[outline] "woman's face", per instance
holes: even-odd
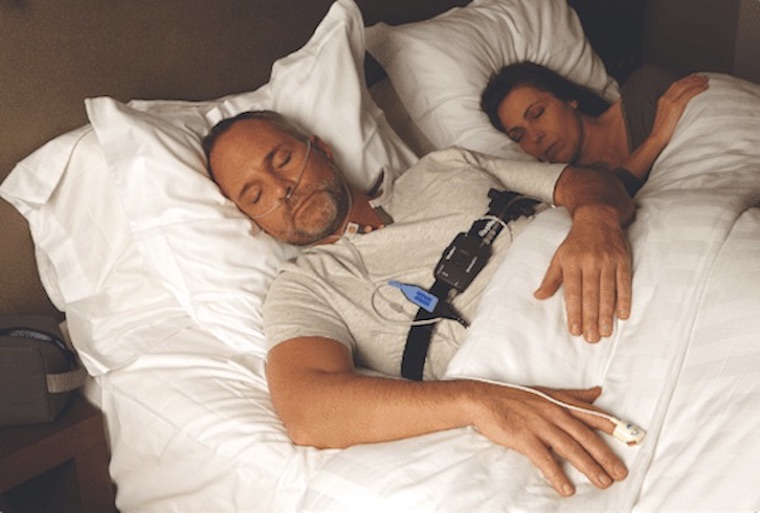
[[[526,85],[514,87],[504,98],[498,108],[498,115],[508,137],[519,144],[522,149],[540,160],[550,162],[573,163],[579,156],[583,141],[583,131],[581,118],[576,108],[576,102],[567,102],[559,99],[551,93]]]

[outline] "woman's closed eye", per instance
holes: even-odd
[[[535,120],[541,117],[541,116],[544,112],[544,107],[541,105],[534,105],[534,106],[530,108],[526,116],[527,119],[531,120]]]
[[[525,111],[524,118],[526,120],[530,123],[539,119],[543,114],[545,110],[543,104],[534,104]],[[510,139],[519,144],[522,140],[525,134],[525,128],[518,126],[511,129],[507,134]]]

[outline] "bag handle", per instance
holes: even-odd
[[[75,355],[66,345],[62,338],[56,335],[39,329],[27,327],[9,327],[5,328],[0,328],[0,336],[7,337],[27,338],[41,341],[51,343],[58,347],[65,355],[73,370],[61,373],[47,374],[46,377],[47,388],[49,393],[62,393],[74,390],[84,385],[87,376],[86,372],[79,363]]]

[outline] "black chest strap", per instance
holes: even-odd
[[[491,244],[507,223],[522,216],[532,215],[535,210],[536,200],[511,192],[492,189],[488,192],[491,200],[487,214],[474,222],[469,231],[459,233],[443,253],[434,271],[435,281],[428,291],[439,300],[432,312],[420,307],[409,330],[401,362],[401,375],[407,379],[422,380],[424,366],[433,332],[438,321],[442,319],[454,320],[467,327],[467,322],[456,312],[451,303],[455,296],[465,290],[486,264],[491,255]]]

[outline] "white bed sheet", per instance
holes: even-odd
[[[614,339],[592,346],[566,335],[560,297],[541,302],[528,299],[569,222],[562,210],[545,211],[523,232],[497,274],[464,347],[451,366],[451,373],[568,387],[604,384],[605,391],[599,403],[615,414],[638,422],[649,431],[643,446],[632,448],[610,441],[632,469],[629,478],[605,491],[596,490],[572,469],[568,469],[579,490],[575,498],[559,498],[523,456],[494,445],[470,429],[458,429],[395,442],[324,451],[293,447],[271,407],[261,357],[237,352],[198,328],[183,327],[129,366],[97,378],[101,405],[106,415],[113,451],[111,471],[118,485],[117,504],[122,512],[163,511],[317,512],[608,511],[759,511],[760,501],[756,461],[760,451],[760,371],[760,210],[751,207],[760,200],[760,86],[713,74],[710,89],[694,101],[639,197],[640,211],[630,234],[634,246],[635,292],[633,318],[618,325]],[[491,342],[501,336],[498,359],[494,357]],[[490,310],[501,312],[495,319],[485,320]],[[511,294],[496,293],[507,283]]]

